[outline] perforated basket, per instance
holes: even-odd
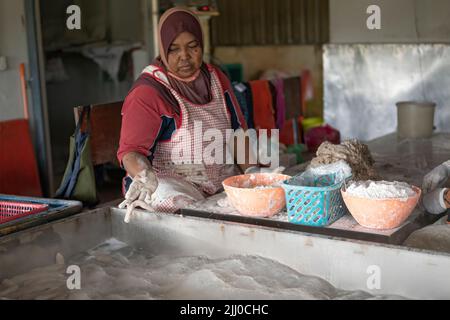
[[[347,210],[342,198],[340,191],[342,185],[352,177],[349,177],[335,184],[335,174],[326,174],[301,181],[305,185],[298,185],[300,176],[296,176],[281,184],[285,191],[286,201],[286,206],[288,214],[288,221],[295,224],[321,227],[326,226],[331,224],[346,214]]]
[[[1,224],[17,219],[30,215],[35,214],[46,211],[48,208],[48,204],[38,204],[25,202],[5,201],[0,201],[0,224]]]

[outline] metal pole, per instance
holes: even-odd
[[[151,4],[152,16],[152,21],[153,41],[153,49],[154,57],[157,57],[159,54],[158,33],[159,10],[159,0],[152,0]]]
[[[51,149],[50,144],[46,97],[45,79],[43,71],[44,69],[44,54],[42,49],[40,23],[39,1],[31,0],[24,0],[24,6],[27,36],[27,41],[29,65],[29,72],[30,74],[28,83],[31,93],[30,124],[37,161],[42,189],[45,196],[51,196],[53,192],[52,167]]]

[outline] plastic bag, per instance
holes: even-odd
[[[334,144],[340,144],[340,132],[336,129],[327,124],[319,127],[315,127],[309,130],[305,135],[305,142],[310,152],[316,152],[319,147],[323,142],[328,141]]]

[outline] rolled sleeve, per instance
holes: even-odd
[[[153,89],[147,86],[139,86],[132,91],[127,97],[122,108],[122,121],[119,148],[117,154],[119,162],[122,163],[122,159],[127,153],[136,152],[148,157],[150,156],[151,150],[158,136],[162,121],[161,117],[160,106],[161,102],[156,93]]]

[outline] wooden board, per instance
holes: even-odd
[[[191,205],[189,208],[180,210],[179,214],[232,222],[243,223],[280,229],[296,231],[313,234],[318,234],[343,238],[391,244],[401,244],[414,231],[426,225],[431,224],[438,220],[442,216],[423,215],[421,209],[417,208],[411,215],[409,219],[398,228],[387,230],[380,230],[370,229],[360,226],[352,216],[348,214],[329,226],[325,227],[316,227],[293,224],[288,221],[287,212],[284,211],[271,218],[258,218],[243,216],[239,214],[236,210],[217,207],[212,207],[215,202],[226,197],[225,193],[221,193],[204,200]]]
[[[121,110],[123,101],[93,105],[91,107],[90,124],[91,136],[91,151],[93,164],[96,165],[110,163],[119,164],[116,156],[119,144],[121,125]],[[79,107],[78,106],[75,110],[75,119],[77,123],[83,107]],[[86,119],[82,126],[82,130],[86,130]]]
[[[222,220],[259,225],[314,234],[319,234],[345,238],[392,244],[401,244],[414,231],[434,223],[444,215],[434,215],[426,213],[420,204],[416,208],[406,222],[397,228],[389,230],[377,230],[365,228],[359,225],[350,214],[343,217],[329,226],[320,228],[292,224],[288,222],[287,213],[283,212],[270,219],[262,218],[258,219],[240,216],[236,210],[227,211],[214,204],[220,199],[225,197],[224,192],[190,206],[189,210],[182,210],[182,214],[205,217]],[[375,170],[386,180],[392,181],[397,180],[420,186],[425,175],[436,166],[450,158],[450,134],[446,133],[435,134],[429,139],[410,139],[402,140],[394,133],[367,143],[375,161]],[[306,169],[307,163],[287,169],[285,173],[289,175],[294,175]]]
[[[34,196],[38,197],[42,196],[42,192],[37,162],[31,136],[28,120],[23,119],[0,121],[0,193],[11,194],[26,196]]]

